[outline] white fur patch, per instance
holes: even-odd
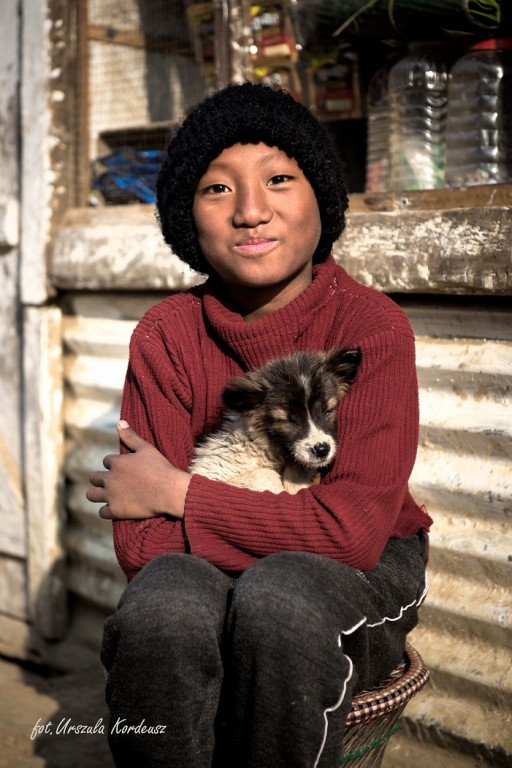
[[[331,435],[318,428],[309,416],[309,430],[307,435],[302,440],[298,441],[294,449],[294,455],[297,461],[303,464],[319,467],[327,466],[333,460],[336,450],[336,442]],[[321,443],[328,445],[329,449],[328,453],[322,457],[316,456],[313,450],[314,446]]]

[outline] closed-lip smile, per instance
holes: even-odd
[[[279,241],[275,238],[257,237],[250,238],[245,238],[235,243],[234,249],[240,253],[249,254],[257,254],[265,252],[275,245]]]

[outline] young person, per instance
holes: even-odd
[[[170,145],[158,182],[158,213],[165,240],[186,263],[209,276],[204,285],[167,298],[147,312],[133,333],[119,428],[122,455],[104,457],[105,471],[92,473],[88,499],[101,503],[100,516],[113,521],[115,551],[129,582],[117,611],[106,621],[101,658],[108,673],[107,698],[111,713],[110,745],[117,765],[188,768],[235,765],[239,768],[335,768],[353,693],[379,681],[398,663],[426,590],[422,540],[432,521],[410,496],[408,485],[418,443],[418,395],[413,334],[404,313],[388,298],[353,281],[330,253],[343,228],[347,201],[339,161],[326,133],[309,111],[282,91],[247,83],[231,86],[207,98],[186,119]],[[328,350],[343,345],[362,349],[362,363],[356,381],[340,406],[339,447],[335,463],[320,483],[293,495],[245,490],[187,473],[196,441],[219,423],[222,390],[233,377],[295,350]]]

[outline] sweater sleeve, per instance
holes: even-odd
[[[130,346],[130,358],[124,388],[121,409],[121,415],[142,438],[156,446],[176,467],[186,470],[193,451],[193,440],[191,435],[189,411],[190,394],[179,375],[179,367],[171,357],[162,355],[159,343],[153,344],[143,321],[135,331]],[[187,551],[183,529],[183,521],[159,517],[145,520],[120,520],[113,523],[114,547],[118,561],[127,578],[131,579],[145,564],[158,555],[174,552],[181,553]]]
[[[295,495],[245,490],[195,475],[190,483],[185,510],[185,529],[191,552],[226,570],[243,570],[257,559],[274,552],[288,550],[315,552],[335,559],[362,570],[370,569],[376,564],[389,538],[394,535],[414,535],[421,526],[428,530],[430,519],[412,500],[408,492],[408,480],[416,457],[419,415],[414,343],[413,337],[395,329],[389,329],[362,342],[363,361],[357,380],[341,404],[339,418],[339,446],[335,465],[321,483]],[[407,507],[414,509],[407,522]],[[406,519],[398,522],[401,513]]]

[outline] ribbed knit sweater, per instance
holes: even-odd
[[[431,519],[409,494],[408,481],[417,453],[419,417],[414,338],[408,319],[400,308],[386,296],[357,283],[332,258],[314,268],[313,283],[287,306],[251,323],[225,306],[214,278],[196,288],[169,297],[146,312],[133,333],[121,415],[145,439],[151,442],[178,468],[187,470],[197,440],[219,423],[222,390],[231,378],[296,350],[328,350],[348,345],[362,349],[362,363],[355,383],[341,404],[339,416],[339,446],[335,463],[321,483],[295,494],[250,491],[195,475],[189,484],[183,522],[161,517],[139,521],[115,521],[114,540],[118,561],[129,579],[153,557],[170,552],[190,552],[227,571],[240,572],[260,558],[279,551],[317,552],[362,570],[375,566],[389,538],[409,536],[430,528]]]

